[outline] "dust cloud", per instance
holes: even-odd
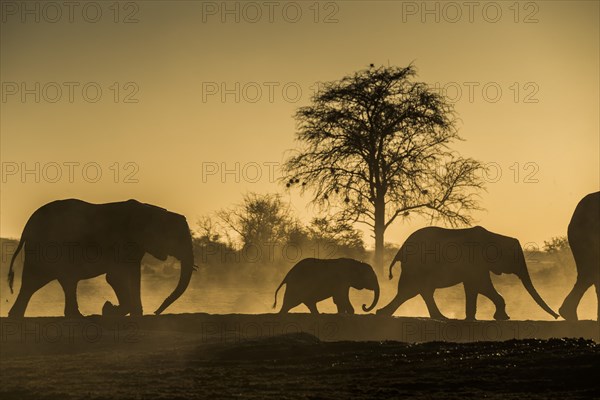
[[[165,313],[256,314],[278,312],[272,308],[275,289],[295,262],[283,260],[269,265],[259,263],[249,264],[233,263],[217,267],[200,263],[186,292]],[[550,254],[544,252],[526,253],[527,263],[535,287],[550,306],[557,310],[574,283],[576,276],[574,261],[569,249]],[[142,273],[142,303],[146,314],[152,313],[173,290],[179,278],[179,262],[170,256],[164,263],[147,255],[143,260]],[[553,320],[550,316],[539,307],[528,294],[517,277],[513,275],[491,276],[496,288],[506,301],[508,315],[514,320]],[[114,292],[102,275],[92,279],[80,281],[78,288],[79,310],[85,315],[100,314],[105,301],[118,302]],[[26,316],[63,316],[64,295],[58,281],[53,281],[34,294],[26,311]],[[461,319],[465,317],[465,295],[461,284],[449,288],[438,289],[435,294],[436,301],[443,314],[448,318]],[[12,253],[4,250],[2,254],[0,289],[0,316],[6,316],[18,293],[22,268],[22,256],[17,257],[16,266],[15,293],[11,294],[5,278],[7,274]],[[427,309],[422,299],[418,296],[405,303],[395,312],[394,316],[428,317]],[[392,281],[380,276],[381,296],[376,310],[387,304],[396,294],[398,273]],[[595,319],[596,307],[595,294],[591,288],[584,296],[578,311],[580,319]],[[359,314],[361,304],[370,304],[373,298],[373,291],[350,289],[350,300]],[[493,303],[483,296],[478,296],[477,320],[492,320],[495,309]],[[330,298],[317,304],[321,313],[336,313],[336,307]],[[309,312],[305,305],[299,305],[290,312]],[[285,285],[279,293],[278,304],[281,304]],[[4,243],[2,249],[15,248]]]

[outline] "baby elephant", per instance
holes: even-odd
[[[285,284],[287,284],[282,308],[279,313],[286,313],[291,309],[302,303],[306,305],[312,314],[318,314],[316,303],[332,296],[339,313],[354,314],[354,309],[349,300],[349,291],[350,287],[357,289],[368,289],[374,291],[374,299],[371,306],[362,305],[363,311],[368,312],[374,308],[379,298],[379,287],[377,278],[371,266],[365,263],[349,258],[323,259],[308,258],[300,261],[290,270],[275,292],[275,302],[272,308],[276,308],[278,291]]]

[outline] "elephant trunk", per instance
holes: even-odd
[[[556,319],[559,315],[554,312],[546,303],[541,297],[537,291],[534,287],[528,272],[519,275],[519,279],[520,278],[524,286],[528,292],[538,305],[545,311],[551,315]]]
[[[389,280],[392,280],[393,278],[393,276],[392,269],[397,260],[394,258],[391,262],[391,263],[389,267]]]
[[[155,312],[156,316],[160,314],[183,294],[187,288],[190,282],[192,274],[194,270],[193,255],[190,259],[187,258],[181,261],[181,270],[179,282],[174,290],[164,301],[161,305]]]
[[[379,285],[378,284],[377,279],[375,276],[374,288],[373,286],[374,294],[374,298],[372,303],[371,306],[367,307],[366,308],[366,304],[363,304],[362,308],[364,312],[368,312],[372,310],[376,305],[379,299],[380,291]]]

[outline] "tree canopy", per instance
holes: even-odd
[[[470,211],[478,209],[477,190],[484,188],[483,175],[477,173],[481,166],[479,162],[470,158],[463,158],[450,148],[451,143],[461,139],[457,131],[457,119],[452,105],[445,97],[422,82],[415,81],[416,71],[413,65],[404,68],[392,67],[367,68],[336,81],[325,83],[320,91],[314,94],[309,105],[301,108],[296,112],[298,148],[285,161],[283,181],[289,189],[298,185],[302,193],[311,192],[313,205],[329,209],[335,209],[337,218],[350,223],[359,222],[367,225],[373,230],[376,248],[376,263],[381,269],[385,230],[398,218],[408,217],[411,213],[426,216],[432,221],[440,220],[453,226],[471,223]]]

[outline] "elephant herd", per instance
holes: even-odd
[[[26,246],[20,291],[9,313],[9,317],[22,317],[32,294],[52,280],[58,280],[65,294],[65,317],[79,317],[76,290],[78,281],[106,274],[106,279],[115,291],[119,302],[116,306],[106,301],[102,315],[142,315],[140,284],[141,260],[146,252],[161,260],[173,255],[181,262],[181,274],[176,288],[154,313],[158,315],[184,293],[195,269],[191,235],[185,217],[162,208],[132,200],[103,204],[93,204],[74,199],[51,202],[36,210],[28,220],[10,264],[8,279],[11,292],[14,280],[13,263],[22,246]],[[391,262],[389,278],[393,279],[392,270],[396,262],[401,264],[397,295],[386,306],[376,311],[377,315],[391,315],[406,301],[418,295],[422,297],[432,318],[441,319],[445,318],[436,305],[434,295],[435,289],[464,284],[467,320],[475,320],[477,297],[480,293],[495,303],[495,320],[508,320],[503,297],[493,287],[490,274],[515,274],[536,303],[554,318],[559,316],[548,306],[535,289],[528,272],[522,248],[517,239],[491,232],[480,226],[462,229],[449,229],[429,227],[418,230],[409,236]],[[349,288],[374,290],[373,304],[361,306],[365,313],[376,307],[380,292],[377,276],[369,264],[348,258],[330,259],[307,258],[300,261],[289,271],[275,292],[275,309],[279,290],[286,285],[281,314],[304,303],[312,313],[318,313],[316,303],[332,297],[339,313],[354,314],[354,309],[349,299]],[[600,191],[584,196],[576,207],[568,227],[568,239],[577,267],[577,281],[559,309],[560,316],[568,320],[577,320],[577,306],[588,288],[594,284],[598,300],[598,317],[600,321]]]

